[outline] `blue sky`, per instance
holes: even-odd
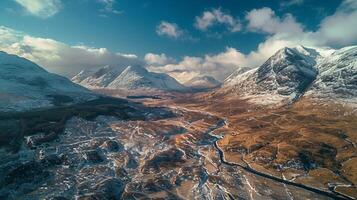
[[[243,21],[245,13],[255,8],[270,7],[278,14],[291,13],[308,28],[315,29],[323,17],[333,13],[341,1],[337,0],[326,1],[325,5],[321,5],[321,1],[311,0],[306,5],[302,4],[283,6],[281,2],[274,0],[241,1],[237,0],[215,1],[198,0],[194,1],[140,0],[129,1],[119,0],[113,4],[113,9],[118,10],[119,14],[101,12],[105,5],[95,0],[70,0],[62,1],[60,10],[54,15],[45,19],[21,13],[22,7],[13,0],[0,1],[0,6],[3,10],[0,14],[0,24],[35,36],[55,39],[72,45],[83,44],[96,47],[105,47],[113,51],[132,53],[142,56],[149,52],[165,53],[175,57],[187,55],[200,55],[222,51],[227,46],[235,47],[246,53],[256,48],[258,44],[264,40],[264,34],[243,32],[231,33],[225,32],[219,24],[208,31],[200,31],[194,27],[195,17],[201,15],[203,11],[211,9],[218,8],[236,18]],[[175,23],[182,29],[186,30],[193,39],[172,39],[165,37],[160,37],[154,30],[161,21]]]
[[[356,28],[351,28],[354,24],[352,19],[356,13],[356,0],[330,0],[326,1],[314,0],[295,0],[287,1],[265,0],[246,1],[240,0],[181,0],[177,1],[169,0],[87,0],[5,0],[0,2],[0,26],[6,31],[13,35],[17,32],[21,35],[15,43],[19,43],[23,46],[31,46],[32,52],[23,53],[23,49],[16,51],[3,41],[0,48],[5,51],[22,53],[26,57],[38,62],[54,72],[72,75],[80,68],[84,68],[87,63],[74,63],[82,66],[75,67],[71,70],[62,65],[71,62],[55,63],[59,66],[53,66],[49,60],[45,61],[39,57],[41,52],[34,51],[44,47],[44,42],[38,39],[47,39],[67,46],[72,49],[80,46],[87,50],[103,48],[111,54],[121,53],[124,57],[128,54],[135,55],[139,61],[134,62],[145,62],[153,69],[158,65],[165,66],[157,69],[164,72],[172,72],[171,75],[183,76],[186,74],[173,74],[177,72],[190,72],[187,67],[183,67],[186,57],[187,65],[200,65],[190,71],[198,70],[197,74],[202,74],[206,72],[221,79],[233,70],[232,66],[222,74],[213,74],[218,70],[225,69],[217,56],[239,60],[241,55],[245,61],[228,63],[231,65],[255,65],[262,61],[248,57],[258,57],[252,53],[260,53],[259,48],[268,42],[273,42],[280,41],[281,45],[295,45],[299,43],[310,46],[321,46],[335,48],[356,44]],[[346,25],[350,30],[341,30],[340,20],[347,16]],[[106,64],[104,60],[88,64],[88,66]],[[213,63],[217,62],[217,66],[205,63],[211,59]],[[326,25],[333,27],[332,31],[326,31]],[[23,36],[29,36],[25,42]],[[347,39],[340,39],[346,35]],[[125,64],[132,62],[125,60]]]

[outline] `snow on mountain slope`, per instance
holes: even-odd
[[[83,70],[81,71],[71,79],[72,82],[79,83],[81,82],[88,77],[93,75],[96,71],[94,70]]]
[[[186,82],[184,84],[189,87],[194,89],[201,90],[216,88],[216,87],[220,86],[221,83],[214,78],[210,76],[197,76]]]
[[[14,55],[8,54],[4,52],[0,52],[0,111],[17,111],[28,110],[33,108],[37,108],[51,106],[56,102],[63,101],[70,103],[78,102],[90,98],[94,97],[91,92],[84,88],[71,82],[71,81],[63,77],[48,72],[29,60]]]
[[[316,67],[319,71],[319,75],[317,77],[312,87],[310,94],[323,97],[324,96],[340,98],[349,99],[357,99],[357,46],[349,46],[336,51],[332,54],[321,61]]]
[[[81,85],[88,88],[102,88],[108,86],[113,80],[117,78],[117,77],[125,68],[123,67],[106,65],[106,66],[100,68],[99,70],[95,71],[82,71],[78,74],[72,78],[72,81]]]
[[[221,92],[227,93],[228,91],[243,95],[280,95],[281,97],[285,97],[291,100],[295,99],[301,96],[314,80],[317,74],[317,70],[315,68],[316,60],[321,59],[320,55],[316,50],[300,46],[293,48],[284,48],[280,50],[271,57],[261,66],[243,73],[240,71],[235,73],[227,78],[221,90]]]
[[[141,89],[147,89],[167,91],[180,91],[187,90],[187,88],[179,83],[173,78],[166,74],[160,73],[149,72],[144,68],[140,66],[129,66],[125,68],[119,67],[105,66],[96,71],[82,71],[78,74],[72,78],[72,81],[78,83],[83,86],[89,88],[93,89],[97,88],[120,89],[130,90]]]
[[[116,89],[150,89],[168,91],[181,91],[187,89],[179,83],[173,78],[166,74],[162,73],[156,73],[147,71],[145,68],[138,66],[128,66],[124,71],[109,84],[108,84],[107,88]]]
[[[237,70],[236,70],[226,78],[223,82],[225,84],[229,84],[227,83],[235,84],[233,83],[238,81],[237,78],[240,75],[248,71],[253,69],[254,68],[242,67],[238,67]]]

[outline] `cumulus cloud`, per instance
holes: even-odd
[[[147,53],[144,58],[147,64],[152,65],[165,65],[170,63],[174,63],[175,61],[176,60],[172,58],[167,56],[163,53],[161,54]]]
[[[330,45],[347,45],[351,43],[356,44],[357,40],[357,1],[353,0],[344,0],[337,10],[333,15],[327,17],[321,22],[319,30],[313,35],[313,39],[317,40],[321,40],[321,42]]]
[[[92,69],[100,66],[107,65],[124,66],[136,64],[143,64],[143,62],[138,59],[136,55],[128,54],[123,54],[111,52],[105,48],[96,48],[84,46],[73,46],[54,40],[46,38],[33,37],[3,26],[0,26],[0,50],[26,58],[37,63],[49,71],[71,77],[83,69]]]
[[[207,11],[203,12],[201,16],[196,16],[194,26],[198,29],[202,31],[206,31],[210,28],[216,25],[223,25],[227,27],[230,32],[237,32],[241,30],[241,24],[238,19],[236,19],[230,15],[226,13],[224,13],[221,9],[217,8],[219,9],[214,9]]]
[[[357,42],[357,33],[356,29],[357,25],[357,2],[353,0],[344,0],[336,10],[334,14],[323,19],[320,24],[318,29],[314,31],[305,30],[304,26],[296,21],[296,20],[291,14],[287,14],[283,17],[277,16],[274,11],[269,8],[254,9],[246,14],[246,18],[248,22],[247,29],[250,31],[261,32],[269,35],[267,42],[271,43],[273,39],[280,41],[284,40],[288,43],[296,43],[309,46],[325,46],[340,47],[344,45],[352,44]]]
[[[162,21],[157,25],[156,29],[156,33],[161,36],[165,36],[176,39],[182,36],[183,36],[184,31],[180,28],[177,24],[168,22],[166,21]]]
[[[294,34],[300,34],[303,32],[303,28],[302,24],[298,23],[295,19],[291,14],[287,14],[283,17],[281,18],[277,16],[276,15],[274,11],[270,8],[265,7],[265,8],[258,9],[254,9],[247,13],[246,18],[248,22],[247,29],[251,31],[264,32],[264,33],[275,34],[279,33],[280,34],[286,34],[290,35]]]
[[[47,18],[52,16],[54,15],[61,9],[62,5],[60,0],[15,0],[15,2],[16,2],[22,6],[25,10],[28,13],[37,17],[43,18]]]
[[[182,83],[183,83],[198,75],[207,75],[214,76],[216,79],[221,80],[225,79],[228,75],[232,73],[236,68],[242,64],[241,62],[244,55],[233,48],[227,48],[224,52],[217,54],[212,55],[208,54],[203,57],[199,57],[185,56],[180,62],[176,63],[159,66],[151,66],[148,68],[152,71],[168,73]]]

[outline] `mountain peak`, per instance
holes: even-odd
[[[150,73],[145,68],[138,65],[129,65],[131,66],[126,67],[124,71],[121,73],[135,72],[133,73],[144,74]]]
[[[185,90],[186,88],[179,83],[173,78],[166,74],[149,72],[146,68],[138,65],[133,65],[123,68],[113,67],[109,66],[105,66],[101,68],[97,71],[92,73],[81,72],[72,78],[72,80],[86,87],[93,88],[127,89],[150,89],[168,91],[176,91]]]
[[[288,97],[288,98],[295,99],[301,96],[308,87],[314,80],[317,74],[317,70],[315,69],[316,59],[319,55],[316,51],[302,46],[290,48],[288,47],[283,48],[278,51],[259,67],[242,73],[234,73],[234,77],[230,76],[224,84],[226,88],[234,88],[238,93],[249,94],[276,94]]]

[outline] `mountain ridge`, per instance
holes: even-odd
[[[330,53],[323,55],[318,49],[314,49],[301,46],[291,48],[285,47],[278,51],[259,67],[251,69],[245,70],[241,68],[231,74],[225,81],[222,87],[218,90],[216,95],[231,95],[231,93],[254,98],[259,98],[254,102],[259,102],[260,97],[268,96],[275,97],[276,101],[286,100],[291,102],[297,100],[306,93],[310,96],[317,96],[317,94],[325,94],[330,93],[329,97],[343,96],[351,98],[355,98],[357,93],[356,86],[357,73],[356,64],[357,46],[353,46],[345,47],[335,51],[331,55]],[[338,91],[346,95],[337,95]]]
[[[120,89],[134,90],[138,89],[170,91],[184,91],[188,89],[179,83],[173,78],[167,74],[150,72],[143,67],[139,66],[128,66],[122,70],[119,70],[119,68],[104,66],[96,71],[87,73],[88,72],[83,71],[78,74],[72,78],[72,82],[73,81],[85,87],[90,88]]]

